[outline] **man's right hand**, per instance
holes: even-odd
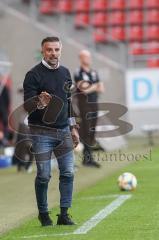
[[[52,97],[50,94],[45,91],[46,92],[41,92],[39,96],[38,97],[39,101],[37,106],[40,108],[42,108],[48,106],[49,103]]]

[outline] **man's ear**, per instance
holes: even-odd
[[[62,42],[60,40],[59,44],[60,42],[60,47],[62,50]]]

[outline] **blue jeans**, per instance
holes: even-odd
[[[71,207],[72,201],[73,184],[74,174],[74,162],[73,147],[71,135],[69,127],[62,129],[58,129],[54,132],[43,129],[37,128],[30,128],[32,136],[33,148],[34,153],[36,161],[37,169],[37,175],[35,181],[35,190],[38,209],[40,213],[44,212],[48,212],[48,205],[47,198],[48,184],[50,180],[51,176],[51,156],[53,152],[57,160],[60,174],[59,179],[60,203],[60,207],[67,207],[67,208]]]

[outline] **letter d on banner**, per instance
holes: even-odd
[[[149,69],[145,68],[147,69],[131,69],[126,72],[126,94],[127,102],[126,102],[128,109],[150,109],[159,108],[159,97],[158,93],[159,75],[159,69]]]
[[[135,101],[147,101],[150,97],[151,99],[152,91],[152,86],[150,81],[148,80],[150,79],[142,78],[137,78],[139,79],[134,79],[133,84],[133,96]]]

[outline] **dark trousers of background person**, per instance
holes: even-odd
[[[2,131],[4,136],[2,140],[1,141],[1,145],[3,146],[7,146],[8,142],[9,135],[8,124],[8,111],[5,106],[1,106],[0,109],[0,120],[2,128]]]
[[[32,143],[30,139],[29,141],[29,132],[30,134],[29,128],[28,126],[22,123],[21,122],[18,129],[17,138],[16,136],[15,151],[13,156],[12,163],[17,165],[17,169],[18,171],[25,170],[27,171],[32,164],[33,164],[34,156],[32,152]]]
[[[83,144],[84,145],[83,156],[83,163],[86,164],[91,162],[94,161],[92,153],[93,151],[93,147],[96,143],[95,136],[95,130],[97,123],[97,118],[98,104],[97,102],[93,103],[93,108],[90,104],[86,104],[87,100],[87,97],[84,95],[79,94],[81,95],[78,98],[78,104],[80,115],[80,126],[79,130],[80,140]]]
[[[9,145],[9,141],[12,140],[13,136],[13,135],[12,131],[8,128],[8,120],[10,105],[11,101],[10,100],[10,89],[1,82],[1,75],[0,78],[0,120],[1,130],[3,133],[3,139],[1,139],[0,145],[2,145],[4,147]]]
[[[8,124],[8,111],[9,110],[5,109],[6,108],[2,106],[0,109],[0,118],[3,126],[4,134],[7,134]]]

